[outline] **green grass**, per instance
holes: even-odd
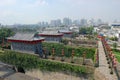
[[[117,57],[118,62],[120,62],[120,51],[118,50],[113,50],[113,54],[114,52],[116,59]]]

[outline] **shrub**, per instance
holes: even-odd
[[[52,51],[52,48],[55,48],[55,55],[57,56],[61,56],[61,50],[64,49],[65,57],[71,57],[72,49],[74,49],[75,55],[77,57],[82,57],[84,52],[86,53],[86,58],[90,58],[90,59],[94,60],[95,48],[91,48],[77,47],[79,48],[68,46],[63,45],[65,44],[55,43],[50,43],[44,42],[43,45],[43,47],[46,47],[48,51],[46,52],[49,52],[51,55]]]
[[[24,68],[26,70],[32,69],[36,69],[36,68],[41,70],[56,71],[64,71],[69,72],[71,71],[77,74],[80,73],[78,74],[87,73],[93,73],[89,69],[88,67],[78,65],[74,65],[69,63],[63,63],[54,61],[44,60],[46,59],[41,59],[38,57],[33,55],[20,53],[12,51],[6,51],[5,50],[4,55],[0,55],[0,61],[10,64],[17,66],[15,67],[19,67],[19,66]]]

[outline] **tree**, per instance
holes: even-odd
[[[82,34],[87,34],[92,35],[93,31],[93,27],[92,26],[90,27],[83,27],[79,29],[79,33]]]
[[[6,40],[6,38],[15,34],[14,33],[10,28],[2,28],[4,27],[0,28],[0,45],[4,39],[5,42]]]
[[[74,38],[78,36],[78,33],[77,32],[73,32],[72,36],[70,37]]]
[[[69,41],[65,39],[64,40],[63,38],[61,42],[65,45],[67,45]]]
[[[116,37],[111,37],[110,40],[114,41],[118,41],[118,38]]]

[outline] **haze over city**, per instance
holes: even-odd
[[[83,19],[81,18],[90,19],[92,18],[97,19],[101,19],[105,21],[112,22],[112,21],[117,20],[119,21],[120,15],[119,16],[120,12],[118,9],[120,6],[120,0],[0,0],[0,23],[3,24],[13,24],[17,23],[24,24],[32,24],[37,23],[41,21],[48,21],[56,19],[63,19],[64,17],[68,17],[74,20],[77,19]]]

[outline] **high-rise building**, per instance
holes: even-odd
[[[38,25],[42,27],[47,27],[49,25],[48,22],[46,22],[42,21],[44,22],[39,22]]]
[[[87,20],[85,19],[81,19],[80,24],[82,26],[87,26]]]
[[[62,24],[60,19],[57,19],[56,22],[57,26],[61,26],[61,24]]]
[[[64,18],[63,21],[63,25],[67,26],[72,25],[72,20],[69,18]]]
[[[51,26],[56,26],[56,21],[55,20],[51,20],[50,25]]]
[[[59,19],[55,20],[51,20],[50,25],[55,27],[60,26],[61,26],[61,20]]]
[[[94,26],[95,24],[95,20],[94,19],[90,19],[88,22],[88,26]]]
[[[80,25],[80,21],[78,20],[74,20],[73,23],[73,25]]]
[[[97,25],[101,25],[103,23],[101,19],[98,19],[97,21]]]

